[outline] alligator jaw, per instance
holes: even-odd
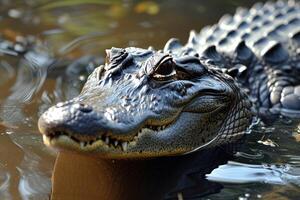
[[[101,152],[100,158],[101,157],[119,158],[122,154],[123,157],[134,157],[138,152],[133,153],[132,150],[137,144],[142,136],[149,134],[164,134],[164,131],[168,131],[168,128],[172,128],[173,125],[176,124],[178,118],[180,114],[177,115],[163,125],[158,126],[156,125],[145,125],[133,134],[129,134],[132,136],[126,140],[123,138],[117,138],[113,134],[109,132],[105,134],[100,134],[93,136],[88,136],[81,134],[70,133],[65,130],[51,130],[46,131],[43,127],[42,117],[39,122],[39,129],[43,135],[43,139],[44,143],[48,146],[53,147],[60,149],[66,149],[75,150],[79,152]],[[209,110],[206,110],[203,114],[207,113],[214,112],[226,105],[227,101],[222,104],[214,107]],[[214,95],[209,97],[218,98],[224,97],[223,95]]]
[[[134,146],[142,134],[146,134],[153,133],[158,133],[166,129],[171,126],[174,121],[169,122],[164,125],[158,126],[153,126],[147,125],[142,128],[134,134],[130,140],[118,139],[114,138],[110,136],[112,134],[106,134],[108,135],[103,134],[100,136],[93,136],[83,137],[80,135],[73,134],[66,131],[53,131],[47,134],[41,127],[40,129],[43,135],[43,140],[46,145],[52,147],[68,147],[72,149],[76,149],[82,151],[94,151],[98,149],[103,149],[103,151],[110,151],[112,150],[118,152],[127,152],[128,148]]]

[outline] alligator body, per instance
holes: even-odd
[[[257,3],[250,9],[238,8],[234,16],[228,15],[223,16],[217,24],[203,28],[198,35],[195,31],[191,31],[189,41],[184,47],[175,39],[171,39],[164,48],[164,52],[173,52],[179,54],[192,54],[197,53],[215,65],[223,69],[237,79],[243,86],[249,90],[249,94],[255,103],[259,114],[265,115],[267,111],[273,114],[279,114],[291,117],[299,117],[300,111],[300,4],[295,1],[284,2],[283,0],[277,2]]]
[[[182,46],[176,38],[168,41],[164,49],[157,51],[152,49],[128,48],[123,49],[113,48],[107,51],[107,57],[105,65],[100,66],[92,73],[79,96],[67,102],[52,107],[42,115],[39,121],[39,128],[43,135],[46,144],[54,147],[89,152],[97,152],[100,156],[108,158],[147,157],[165,156],[189,153],[207,146],[211,146],[234,141],[242,137],[251,122],[252,116],[250,98],[261,115],[268,112],[290,116],[299,116],[300,110],[300,42],[300,4],[293,1],[285,2],[279,1],[275,3],[257,4],[250,9],[239,9],[234,16],[225,15],[216,25],[204,28],[198,35],[192,30],[187,44]]]

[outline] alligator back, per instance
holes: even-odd
[[[164,51],[176,51],[184,54],[193,52],[210,59],[211,62],[221,68],[234,77],[245,87],[249,89],[249,93],[261,114],[265,114],[267,110],[272,113],[300,117],[300,4],[296,1],[277,1],[276,3],[268,2],[264,4],[260,3],[255,4],[251,9],[238,8],[234,16],[228,15],[223,16],[217,24],[203,28],[198,35],[195,31],[191,31],[189,41],[184,47],[180,47],[178,40],[172,38],[166,45]]]

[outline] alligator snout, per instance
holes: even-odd
[[[60,103],[48,109],[40,118],[38,123],[39,129],[43,136],[44,143],[50,146],[67,146],[73,149],[87,150],[88,151],[96,149],[100,146],[105,149],[109,149],[113,148],[117,151],[126,151],[130,146],[134,145],[138,136],[145,130],[162,131],[169,127],[167,123],[160,126],[156,125],[149,125],[139,126],[144,123],[135,123],[131,124],[127,121],[129,123],[124,123],[124,119],[120,124],[112,112],[113,108],[107,107],[103,111],[99,111],[99,108],[94,108],[91,106],[83,103],[67,102],[65,103]]]
[[[104,107],[100,109],[81,102],[80,103],[73,101],[69,101],[64,103],[60,103],[48,109],[40,118],[38,123],[39,129],[43,136],[44,142],[50,146],[60,146],[60,142],[64,145],[68,145],[72,148],[78,148],[86,150],[95,149],[99,145],[106,148],[112,148],[126,150],[130,142],[134,143],[136,137],[141,133],[144,128],[152,129],[158,131],[164,130],[168,124],[164,124],[160,126],[153,126],[145,125],[142,118],[137,118],[140,120],[133,120],[139,123],[129,123],[133,121],[129,116],[125,117],[119,115],[123,111],[116,113],[112,111],[116,110],[112,107]],[[122,122],[117,118],[123,118]]]
[[[130,135],[122,135],[121,130],[124,128],[112,120],[110,115],[104,111],[97,111],[92,106],[82,103],[67,102],[65,103],[60,103],[47,110],[40,118],[38,123],[39,129],[43,136],[44,142],[49,145],[60,146],[61,143],[72,148],[78,148],[86,150],[93,149],[97,146],[101,145],[101,146],[118,148],[123,150],[127,149],[128,144],[125,140],[129,137],[135,137]],[[120,133],[120,135],[112,135],[112,132],[116,133]],[[120,136],[122,140],[116,137],[116,136]]]
[[[45,135],[48,136],[54,135],[59,133],[70,134],[76,134],[77,132],[84,133],[84,136],[87,137],[96,135],[96,129],[99,130],[99,123],[105,119],[98,113],[94,112],[92,106],[80,103],[72,103],[66,102],[68,103],[60,103],[52,107],[41,116],[38,123],[40,131]],[[105,124],[104,122],[100,124]]]

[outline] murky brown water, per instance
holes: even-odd
[[[0,0],[0,33],[6,38],[13,40],[18,36],[26,36],[30,35],[40,39],[42,44],[39,53],[44,52],[60,59],[59,64],[48,67],[46,55],[27,55],[26,59],[14,56],[0,55],[0,199],[49,199],[51,191],[51,182],[56,152],[45,147],[37,130],[37,120],[42,111],[57,102],[70,98],[78,93],[87,75],[95,65],[88,68],[64,67],[62,60],[70,60],[78,58],[84,55],[97,55],[101,61],[104,54],[104,49],[114,46],[120,47],[131,46],[161,48],[170,37],[177,37],[185,41],[191,29],[200,30],[203,26],[215,23],[225,13],[233,13],[237,6],[243,5],[248,7],[256,1],[239,1],[235,0],[223,1],[212,0],[208,1],[195,1],[167,0],[162,2],[152,1],[108,1],[104,0],[96,1],[72,1],[68,0],[58,1],[33,0],[19,1]],[[300,199],[300,154],[299,145],[295,138],[299,139],[297,127],[297,122],[291,122],[287,120],[280,120],[273,128],[258,128],[250,135],[244,148],[238,155],[227,164],[221,166],[195,185],[196,190],[203,199]],[[105,186],[98,183],[105,173],[99,175],[98,171],[104,171],[105,164],[88,157],[64,154],[60,156],[53,179],[55,183],[53,187],[53,199],[98,199],[97,191]]]

